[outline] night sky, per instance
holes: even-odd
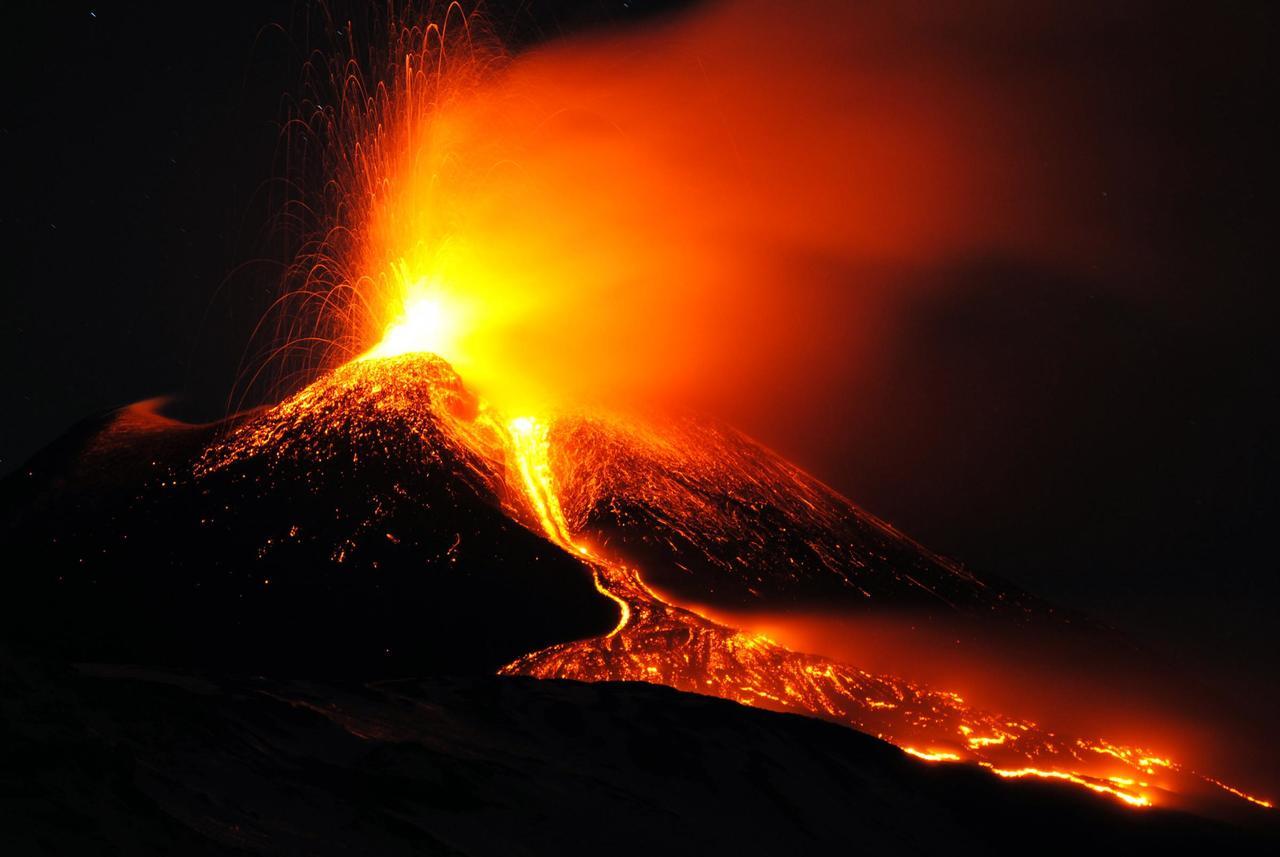
[[[1092,108],[1065,150],[1106,139],[1112,183],[1096,190],[1136,253],[1161,260],[1131,300],[1116,283],[1132,272],[1099,266],[1083,272],[1032,259],[975,256],[931,273],[946,287],[921,292],[874,376],[819,401],[789,403],[790,416],[743,425],[869,509],[940,552],[1110,621],[1161,651],[1275,699],[1277,562],[1272,536],[1279,505],[1274,219],[1273,50],[1277,15],[1264,3],[1175,15],[1162,4],[1129,4],[1096,34],[1073,29],[1070,42],[1029,59],[1073,81]],[[282,94],[296,84],[304,52],[277,24],[297,15],[297,4],[256,2],[161,14],[150,4],[22,4],[6,13],[6,108],[0,120],[0,149],[7,172],[2,224],[7,270],[1,333],[9,405],[0,430],[0,472],[7,472],[82,417],[147,397],[172,393],[177,414],[198,420],[221,417],[251,329],[275,295],[286,244],[271,232],[269,182],[273,176]],[[650,12],[648,3],[541,3],[534,1],[496,27],[518,45],[602,19],[622,26]],[[1022,5],[978,6],[1004,29]]]

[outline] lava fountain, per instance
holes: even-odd
[[[772,211],[766,196],[730,213],[743,190],[693,178],[679,200],[667,193],[684,178],[654,141],[653,123],[614,101],[608,83],[636,91],[607,56],[620,50],[615,37],[568,54],[508,59],[476,18],[454,3],[440,9],[410,10],[385,23],[387,40],[358,51],[348,23],[344,45],[325,61],[314,61],[283,144],[307,150],[306,169],[322,175],[317,197],[299,202],[314,226],[263,329],[272,344],[250,358],[246,389],[268,375],[306,371],[315,382],[210,446],[200,468],[211,473],[276,441],[262,426],[319,418],[307,403],[352,380],[388,396],[404,384],[406,362],[431,353],[447,360],[477,393],[476,407],[435,412],[435,441],[456,447],[515,519],[588,567],[599,592],[617,605],[617,624],[609,633],[528,653],[503,667],[502,673],[590,681],[642,681],[835,721],[876,735],[928,762],[976,763],[1002,777],[1061,780],[1132,805],[1179,804],[1209,790],[1269,808],[1271,803],[1190,770],[1169,753],[1099,737],[1065,735],[1052,724],[983,709],[955,693],[802,652],[711,618],[650,584],[656,577],[685,579],[688,591],[735,592],[761,598],[804,591],[860,603],[892,599],[1035,619],[1035,600],[980,578],[919,546],[783,459],[731,429],[704,420],[625,416],[615,408],[578,406],[583,396],[609,388],[641,403],[730,356],[753,371],[805,335],[780,333],[800,311],[760,284],[758,245],[746,242],[765,216],[796,229],[794,202]],[[966,228],[964,197],[990,176],[984,158],[966,162],[963,141],[978,152],[972,125],[910,112],[881,126],[848,119],[872,141],[858,155],[883,158],[882,183],[907,185],[877,225],[863,209],[836,216],[844,180],[811,201],[829,222],[806,233],[811,245],[857,245],[869,260],[945,246]],[[736,27],[741,14],[733,6],[669,32],[675,53],[726,14]],[[950,130],[963,140],[944,152],[924,142]],[[748,347],[722,330],[768,331]]]

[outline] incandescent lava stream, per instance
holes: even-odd
[[[411,353],[351,361],[275,406],[206,427],[182,426],[137,405],[84,427],[6,482],[9,542],[45,552],[51,561],[20,576],[18,610],[6,610],[10,632],[45,642],[74,659],[221,665],[316,675],[405,675],[430,670],[600,681],[640,681],[837,722],[880,737],[929,762],[973,762],[1002,777],[1063,781],[1136,807],[1270,804],[1186,768],[1170,754],[1094,736],[1072,736],[1013,713],[986,711],[952,692],[787,648],[681,605],[824,598],[850,606],[908,604],[1014,623],[1045,625],[1061,621],[1052,609],[1008,585],[986,581],[929,552],[744,435],[703,419],[643,420],[601,412],[506,415],[468,390],[446,362],[432,355]],[[70,530],[65,521],[98,522]]]

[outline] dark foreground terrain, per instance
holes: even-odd
[[[121,666],[58,665],[5,653],[0,683],[0,854],[520,854],[1085,853],[1266,853],[1271,837],[1157,809],[1136,812],[1066,787],[1002,781],[978,769],[924,764],[873,738],[837,726],[647,685],[593,684],[497,677],[441,678],[341,685],[239,678]]]

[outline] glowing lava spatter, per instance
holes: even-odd
[[[1130,807],[1150,806],[1161,792],[1182,790],[1191,779],[1214,785],[1263,807],[1268,803],[1213,780],[1186,772],[1174,762],[1143,749],[1096,739],[1076,739],[1046,731],[1035,723],[971,708],[958,694],[938,691],[898,678],[876,675],[818,656],[791,651],[763,635],[740,631],[663,600],[644,584],[638,569],[590,550],[572,533],[562,510],[551,464],[548,428],[541,421],[525,416],[508,423],[513,443],[509,449],[530,509],[547,537],[592,565],[598,588],[622,606],[621,622],[605,637],[562,644],[521,657],[503,669],[502,673],[594,681],[644,681],[721,697],[749,705],[819,716],[869,732],[902,747],[906,753],[929,762],[972,762],[1008,779],[1032,778],[1066,783],[1114,798]],[[915,743],[924,743],[930,750],[916,750]]]
[[[958,695],[933,691],[904,681],[875,675],[818,657],[790,651],[762,635],[750,634],[713,622],[691,611],[662,601],[644,584],[637,569],[593,554],[574,538],[563,515],[552,475],[546,425],[524,416],[510,422],[513,455],[527,501],[548,538],[592,564],[598,587],[623,607],[619,625],[605,637],[564,644],[524,656],[503,669],[503,673],[590,681],[617,680],[659,683],[687,691],[719,696],[749,705],[816,715],[862,729],[904,746],[906,752],[928,761],[975,761],[1004,777],[1034,776],[1072,783],[1116,798],[1132,806],[1150,805],[1149,791],[1130,779],[1125,786],[1096,771],[1091,753],[1106,744],[1064,741],[1029,724],[970,709]],[[923,738],[963,739],[967,754],[947,750],[917,751],[902,743]],[[998,767],[996,759],[1049,759],[1072,768]],[[1115,755],[1131,771],[1135,761]],[[1145,761],[1148,753],[1125,749]]]
[[[299,254],[281,309],[288,343],[322,343],[346,365],[272,409],[207,456],[206,467],[292,441],[325,445],[329,433],[392,410],[421,441],[423,456],[447,447],[510,513],[591,568],[597,589],[619,606],[619,621],[609,634],[530,652],[504,667],[502,673],[590,681],[647,681],[781,711],[817,716],[879,736],[927,762],[976,762],[1002,777],[1056,780],[1105,794],[1132,806],[1146,806],[1195,777],[1176,763],[1141,748],[1059,735],[1033,722],[976,709],[958,695],[783,647],[767,637],[730,627],[658,596],[624,557],[583,523],[596,495],[669,499],[650,537],[692,544],[719,581],[751,591],[794,582],[802,572],[840,592],[871,599],[883,591],[906,592],[944,604],[966,597],[1015,611],[1026,609],[967,572],[929,553],[778,458],[767,458],[733,432],[691,432],[676,424],[647,428],[606,416],[582,425],[574,443],[556,443],[555,422],[528,406],[525,390],[510,390],[510,323],[540,289],[558,289],[577,254],[592,283],[603,277],[588,246],[567,247],[566,234],[549,229],[550,247],[537,246],[523,230],[502,229],[512,197],[498,179],[506,175],[530,212],[557,211],[562,201],[532,181],[502,172],[512,155],[483,130],[510,106],[469,103],[488,56],[475,51],[470,19],[450,3],[443,25],[393,27],[389,55],[378,58],[382,77],[365,86],[356,59],[338,56],[326,72],[333,105],[314,105],[306,126],[321,138],[329,189],[337,196],[315,242]],[[438,353],[494,401],[432,387],[440,379],[413,363],[418,352]],[[556,461],[566,457],[581,474],[569,491],[557,483]],[[385,397],[354,414],[349,400],[357,389]],[[555,259],[537,280],[528,275],[530,257]],[[1197,779],[1265,807],[1270,804],[1213,780]],[[430,389],[406,390],[406,377]],[[919,565],[896,567],[899,556]]]
[[[1168,795],[1187,792],[1204,783],[1266,808],[1267,802],[1214,780],[1199,778],[1163,754],[1138,747],[1056,733],[1034,722],[973,707],[962,696],[889,675],[877,674],[821,656],[791,650],[763,635],[736,629],[667,600],[646,585],[639,568],[613,553],[601,539],[577,533],[565,511],[553,461],[566,452],[555,447],[554,418],[506,417],[467,389],[443,361],[422,354],[354,361],[265,412],[246,419],[206,452],[196,474],[215,472],[242,458],[260,457],[321,461],[365,447],[384,448],[395,431],[395,455],[450,462],[462,490],[471,489],[590,568],[597,590],[618,605],[618,621],[608,633],[531,652],[502,667],[501,673],[589,681],[643,681],[784,712],[818,716],[879,737],[928,762],[967,762],[982,765],[1001,777],[1043,779],[1082,787],[1135,806],[1169,802]],[[604,447],[582,452],[581,463],[627,453],[627,433],[617,426]],[[728,449],[703,451],[722,461],[736,461]],[[359,531],[377,533],[376,520]],[[601,438],[602,423],[588,436]],[[768,471],[762,464],[754,478]],[[733,528],[726,519],[716,526]]]

